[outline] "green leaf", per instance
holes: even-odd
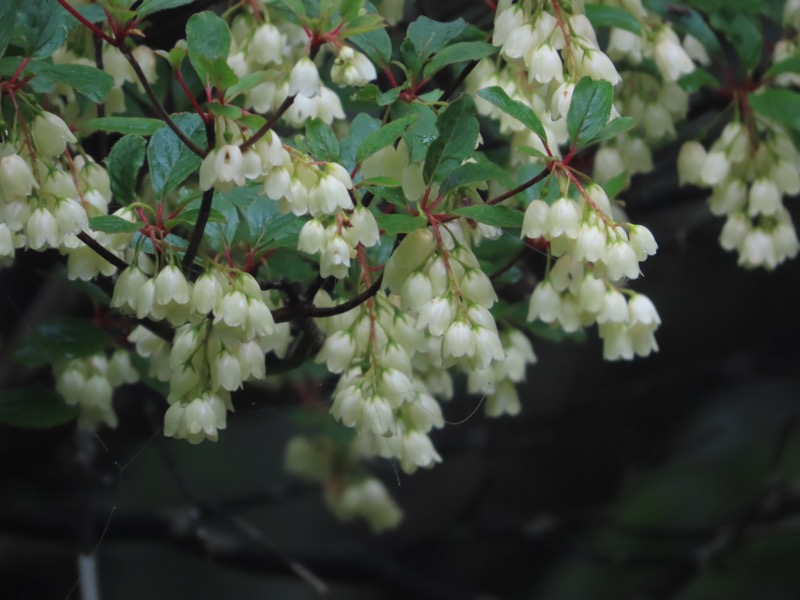
[[[11,44],[20,48],[26,57],[40,58],[49,56],[64,43],[71,17],[66,10],[53,0],[24,0],[17,3],[16,16]]]
[[[306,121],[306,144],[312,156],[318,160],[325,161],[337,161],[340,154],[340,148],[339,143],[331,127],[320,119],[315,118]]]
[[[636,34],[641,34],[641,25],[639,20],[632,14],[626,10],[618,7],[600,5],[596,4],[585,4],[585,14],[595,29],[603,27],[624,29]]]
[[[348,40],[354,44],[374,63],[381,69],[390,63],[392,51],[392,43],[385,29],[381,28],[351,36]]]
[[[758,114],[779,124],[800,132],[800,93],[786,89],[767,89],[757,93],[752,93],[748,96],[750,105]]]
[[[68,406],[61,397],[53,389],[39,388],[21,388],[17,389],[0,391],[0,422],[19,427],[38,427],[43,428],[56,426],[73,420],[78,415],[78,406]]]
[[[392,188],[401,186],[401,182],[391,177],[385,176],[376,176],[361,181],[356,184],[358,188],[367,187],[388,187]]]
[[[381,199],[404,210],[408,209],[409,202],[401,188],[393,186],[389,187],[385,186],[371,186],[370,190],[376,198]]]
[[[92,66],[73,64],[53,64],[41,61],[37,61],[25,69],[50,81],[69,85],[76,92],[85,96],[93,102],[98,103],[103,101],[114,84],[114,78],[103,71]]]
[[[622,172],[608,181],[602,186],[609,199],[615,199],[628,181],[629,176],[627,172]]]
[[[7,47],[13,35],[19,0],[7,0],[0,4],[0,57],[4,54]]]
[[[456,214],[490,226],[505,228],[521,228],[523,221],[523,213],[504,206],[494,205],[475,205],[456,209],[452,213]]]
[[[218,252],[224,251],[226,247],[241,241],[255,244],[258,240],[258,249],[285,247],[295,247],[304,220],[290,213],[281,214],[278,203],[263,196],[260,185],[253,185],[234,189],[228,192],[214,194],[213,207],[224,220],[207,227],[206,238],[211,247]],[[199,200],[188,205],[186,210],[192,210],[199,206]]]
[[[208,80],[215,86],[221,89],[226,89],[235,85],[239,80],[227,64],[227,58],[230,51],[231,41],[231,36],[226,22],[211,11],[204,11],[192,15],[187,22],[186,35],[189,59],[202,81]]]
[[[250,90],[255,87],[267,81],[274,76],[274,71],[267,70],[249,73],[240,79],[237,83],[226,90],[224,98],[228,102],[240,94]]]
[[[110,180],[111,190],[115,200],[118,204],[127,205],[133,200],[136,193],[139,172],[144,162],[146,143],[145,139],[137,135],[126,135],[116,142],[105,160]]]
[[[728,40],[735,49],[745,69],[751,70],[759,65],[761,58],[763,43],[762,33],[755,20],[738,11],[727,9],[720,12],[713,13],[710,18],[711,25],[716,29],[723,32]]]
[[[784,73],[800,73],[800,54],[796,54],[773,64],[765,73],[765,77],[769,76],[773,76]]]
[[[354,100],[365,101],[376,104],[379,106],[387,106],[395,102],[404,88],[401,86],[391,88],[385,92],[381,92],[377,85],[373,84],[367,84],[359,89],[352,97]]]
[[[132,233],[140,230],[142,226],[140,223],[131,222],[116,215],[100,215],[89,219],[89,226],[95,231],[114,234],[119,233]]]
[[[403,138],[409,150],[409,162],[419,162],[424,159],[432,142],[436,139],[439,131],[437,127],[437,115],[428,105],[420,101],[416,101],[410,104],[404,103],[395,104],[392,108],[391,116],[395,121],[409,114],[416,114],[416,121],[403,133]]]
[[[40,325],[28,333],[14,352],[13,357],[15,361],[31,367],[36,367],[54,363],[61,360],[65,360],[89,356],[103,351],[113,345],[114,341],[110,334],[86,320],[65,317],[54,319]]]
[[[374,131],[367,136],[359,147],[356,154],[356,162],[360,163],[367,158],[387,146],[394,144],[397,139],[402,136],[408,127],[416,121],[417,115],[412,113],[389,123],[379,129]]]
[[[698,40],[712,56],[723,56],[724,52],[717,36],[702,16],[696,10],[688,9],[686,10],[669,12],[669,16],[674,23],[677,32],[690,34]]]
[[[195,0],[143,0],[142,4],[139,7],[137,13],[138,18],[144,18],[150,15],[161,11],[175,8],[189,4]]]
[[[153,189],[157,197],[162,198],[179,185],[201,165],[201,159],[185,146],[177,136],[167,125],[163,125],[152,137],[147,149],[147,157]],[[205,147],[207,141],[204,124],[199,115],[191,113],[172,115],[172,120],[180,130],[199,147]]]
[[[471,96],[465,94],[460,97],[441,112],[437,120],[438,137],[433,141],[428,149],[423,169],[423,176],[426,182],[432,182],[435,178],[442,179],[463,160],[471,156],[478,138],[479,128],[475,113],[475,106]]]
[[[630,130],[636,125],[636,121],[631,117],[618,117],[612,121],[608,122],[589,140],[585,143],[595,143],[600,142],[606,139],[614,138]]]
[[[140,117],[101,117],[86,121],[83,125],[84,128],[101,130],[112,133],[129,134],[134,134],[144,136],[151,136],[165,124],[160,119]]]
[[[409,25],[407,31],[407,38],[414,46],[421,58],[426,58],[438,51],[450,41],[462,33],[466,26],[466,22],[460,18],[450,22],[437,22],[422,15]]]
[[[306,12],[304,4],[302,0],[278,0],[278,2],[286,7],[293,13],[299,17],[305,16]]]
[[[491,44],[484,42],[458,42],[444,48],[435,54],[431,60],[425,67],[423,72],[425,78],[429,78],[447,65],[474,60],[479,60],[492,54],[496,51],[496,47]]]
[[[298,282],[303,282],[312,280],[318,273],[318,268],[313,267],[307,258],[294,250],[289,248],[280,248],[268,257],[265,268],[268,274],[270,280],[276,281],[284,278]]]
[[[450,172],[440,185],[439,190],[439,194],[445,194],[454,189],[504,178],[506,174],[505,170],[498,165],[487,160],[475,163],[469,162],[460,165]]]
[[[425,226],[428,220],[422,215],[416,216],[405,214],[381,214],[376,217],[379,229],[389,236],[394,236],[401,233],[408,233]]]
[[[88,4],[81,6],[77,6],[75,7],[82,16],[92,23],[98,23],[103,22],[107,19],[105,13],[101,4],[97,3],[98,4]]]
[[[340,143],[340,162],[351,172],[356,165],[356,154],[358,149],[369,135],[381,127],[381,121],[365,113],[360,113],[355,117],[351,123],[347,134]]]
[[[716,89],[720,87],[718,80],[707,71],[701,68],[696,68],[692,72],[681,77],[677,82],[681,87],[685,91],[689,94],[693,94],[704,86]]]
[[[522,123],[530,130],[538,136],[543,142],[547,141],[545,130],[540,120],[534,112],[531,107],[519,101],[512,100],[502,88],[498,86],[481,89],[478,93],[480,97],[495,105],[502,111]]]
[[[184,209],[176,218],[167,220],[165,224],[167,229],[171,229],[179,225],[186,225],[192,227],[196,224],[198,218],[201,211],[198,205],[198,207]],[[210,223],[226,223],[226,217],[216,209],[211,208],[207,222]]]
[[[567,117],[567,126],[572,143],[579,147],[585,144],[601,131],[608,121],[611,112],[613,95],[612,87],[609,82],[602,80],[595,80],[589,77],[583,77],[575,87],[569,111]]]

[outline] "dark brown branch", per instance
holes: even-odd
[[[87,232],[80,232],[77,236],[80,240],[108,262],[120,269],[125,269],[129,267],[128,263],[111,252],[93,238]]]
[[[357,307],[361,304],[377,294],[381,287],[383,275],[380,275],[371,286],[359,294],[344,303],[330,307],[318,307],[311,305],[292,305],[273,311],[273,317],[276,323],[286,322],[299,317],[306,317],[321,318],[333,316],[345,313]]]
[[[290,107],[293,104],[295,96],[287,96],[275,112],[264,125],[247,140],[240,145],[240,151],[245,152],[263,137],[268,132]]]
[[[202,198],[197,220],[194,227],[186,252],[183,258],[183,265],[185,269],[191,268],[196,257],[203,238],[206,226],[211,212],[214,189],[210,188],[204,192]]]
[[[484,204],[489,205],[494,205],[514,196],[519,193],[531,187],[546,177],[551,171],[546,168],[539,173],[537,175],[516,187],[492,199],[489,200]]]
[[[138,62],[130,52],[125,52],[124,56],[132,67],[145,91],[146,94],[159,118],[164,121],[189,150],[201,158],[205,157],[205,152],[200,148],[190,139],[186,135],[175,123],[171,118],[155,94]]]

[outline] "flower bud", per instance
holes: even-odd
[[[59,156],[64,153],[67,143],[74,143],[78,140],[63,120],[59,117],[49,112],[44,112],[36,118],[32,126],[32,133],[35,146],[38,152],[48,158]]]
[[[36,184],[30,167],[26,161],[17,154],[11,154],[0,159],[0,192],[6,202],[12,202],[18,200],[22,200],[28,197]]]
[[[288,95],[293,96],[299,94],[306,97],[313,97],[319,94],[320,90],[320,83],[319,74],[316,66],[312,60],[308,57],[303,57],[295,64],[290,73]]]

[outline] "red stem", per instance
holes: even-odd
[[[181,73],[179,68],[174,70],[176,79],[198,115],[207,123],[209,119],[209,115],[205,113],[199,105],[194,96],[190,91]]]
[[[116,47],[120,46],[121,42],[109,36],[94,24],[89,21],[78,12],[75,8],[71,6],[67,0],[57,0],[60,5],[64,8],[83,25],[89,29],[96,35],[100,37],[108,43]]]
[[[29,63],[32,59],[29,57],[25,57],[22,61],[10,80],[8,84],[12,85],[14,84],[24,69]]]

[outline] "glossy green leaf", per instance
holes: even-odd
[[[239,80],[227,64],[227,58],[230,50],[231,36],[226,22],[211,11],[204,11],[193,15],[187,21],[186,36],[189,59],[202,81],[208,80],[215,86],[221,89],[225,89],[234,86]]]
[[[367,136],[359,147],[356,156],[356,162],[359,163],[380,150],[396,142],[403,134],[410,125],[416,120],[417,116],[413,113],[391,122],[377,130],[374,131]]]
[[[504,206],[494,205],[473,205],[475,206],[462,207],[452,211],[453,213],[490,226],[505,228],[518,228],[522,227],[524,213]]]
[[[193,2],[195,0],[143,0],[142,4],[139,7],[137,13],[139,18],[143,18],[161,11],[176,8]]]
[[[83,125],[84,128],[101,130],[112,133],[129,134],[134,134],[144,136],[151,136],[165,124],[160,119],[141,117],[101,117],[86,121]]]
[[[636,121],[631,117],[619,117],[607,123],[586,143],[596,143],[607,139],[614,138],[630,130],[636,125]]]
[[[394,236],[401,233],[408,233],[427,225],[427,220],[423,215],[416,216],[405,214],[383,214],[377,216],[377,221],[379,229],[389,236]]]
[[[379,29],[385,28],[385,20],[378,14],[363,14],[347,20],[347,23],[340,33],[341,37],[349,37]]]
[[[629,177],[627,172],[622,172],[608,181],[602,186],[608,197],[608,198],[613,199],[617,197],[624,187],[627,182]]]
[[[380,68],[388,65],[391,59],[392,49],[392,43],[385,29],[379,28],[363,33],[351,36],[348,40],[355,45],[374,63]]]
[[[73,420],[78,415],[78,406],[68,406],[59,394],[51,389],[31,387],[0,391],[0,423],[4,423],[18,427],[31,427],[44,428],[56,426]]]
[[[701,68],[696,68],[692,72],[681,77],[678,82],[682,89],[691,95],[704,87],[708,87],[712,89],[718,89],[720,85],[717,79],[707,71]]]
[[[466,22],[460,18],[450,22],[440,22],[432,20],[425,16],[421,16],[409,25],[407,31],[407,38],[413,45],[420,57],[426,58],[443,48],[447,43],[461,34],[466,26]]]
[[[319,119],[314,119],[306,120],[306,144],[308,149],[312,156],[318,160],[325,161],[337,161],[339,157],[340,151],[339,143],[331,127]]]
[[[424,159],[430,146],[439,133],[437,126],[437,115],[428,105],[422,102],[414,102],[410,104],[400,103],[393,105],[391,114],[393,119],[397,120],[409,114],[416,114],[416,120],[404,133],[402,137],[409,151],[409,162],[418,162]]]
[[[709,54],[716,56],[723,56],[724,54],[717,36],[702,16],[695,10],[688,9],[680,11],[670,11],[669,15],[674,24],[676,31],[690,34],[703,44]]]
[[[103,102],[114,83],[113,77],[107,73],[92,66],[73,64],[54,64],[38,61],[35,65],[27,70],[54,82],[66,84],[72,87],[74,91],[85,96],[90,100],[97,103]]]
[[[460,97],[441,112],[436,122],[439,135],[431,144],[426,155],[423,171],[423,177],[427,183],[437,179],[442,179],[463,160],[471,156],[474,150],[478,138],[479,128],[475,113],[475,106],[471,96],[465,94]]]
[[[67,11],[54,0],[19,0],[16,4],[16,14],[11,44],[20,48],[26,57],[40,58],[49,56],[64,43],[69,26],[77,24]]]
[[[89,226],[95,231],[114,234],[117,233],[132,233],[140,230],[142,226],[140,223],[132,222],[115,215],[100,215],[89,219]]]
[[[272,77],[274,77],[274,71],[258,71],[249,73],[243,77],[235,84],[227,89],[224,96],[226,101],[230,101],[240,94],[246,92],[270,79]]]
[[[352,171],[355,166],[357,150],[371,133],[378,130],[381,126],[381,121],[365,113],[359,113],[352,121],[349,128],[348,133],[340,142],[340,162],[348,171]]]
[[[609,82],[602,80],[595,80],[589,77],[583,77],[575,87],[567,118],[568,132],[573,143],[579,147],[587,143],[602,130],[608,121],[611,112],[613,96],[612,86]]]
[[[547,138],[544,128],[539,118],[529,106],[520,101],[512,100],[502,88],[498,86],[481,89],[478,93],[480,97],[497,106],[500,110],[519,121],[535,134],[541,139],[546,142]]]
[[[757,93],[752,93],[748,96],[750,105],[756,113],[779,124],[800,132],[800,93],[786,89],[767,89]]]
[[[110,334],[86,320],[74,318],[57,318],[42,324],[30,331],[15,350],[13,357],[15,361],[32,367],[36,367],[54,363],[61,360],[78,358],[92,355],[103,351],[112,346],[114,342]]]
[[[770,66],[770,68],[765,72],[765,76],[774,76],[783,73],[800,73],[800,53],[777,62]]]
[[[725,10],[711,15],[710,24],[717,30],[722,32],[735,49],[745,69],[752,70],[760,63],[763,44],[763,38],[760,28],[755,20],[738,11]]]
[[[631,12],[619,7],[594,4],[585,4],[585,14],[595,29],[603,27],[623,29],[639,35],[641,32],[641,25],[639,20]]]
[[[196,223],[201,211],[199,207],[194,207],[183,210],[178,216],[173,219],[167,220],[165,225],[169,229],[182,225],[193,227]],[[226,223],[226,217],[216,209],[212,208],[210,211],[208,218],[207,223]]]
[[[110,180],[111,190],[115,200],[119,204],[126,205],[133,201],[136,192],[139,172],[144,162],[147,141],[139,135],[127,135],[115,143],[105,161]]]
[[[147,149],[147,157],[154,194],[161,198],[186,180],[201,165],[201,159],[185,146],[173,131],[167,125],[163,125],[152,137]],[[172,119],[177,127],[190,139],[201,148],[205,147],[207,141],[205,129],[202,119],[196,114],[187,113],[172,115]]]
[[[425,67],[423,73],[426,78],[430,78],[447,65],[474,60],[478,60],[491,55],[498,49],[491,44],[479,41],[477,42],[460,42],[447,46],[435,54],[428,64]]]
[[[386,106],[395,102],[398,98],[403,88],[400,86],[382,92],[376,84],[367,84],[359,89],[353,96],[353,100],[365,101],[376,104],[379,106]]]
[[[482,162],[468,162],[460,165],[448,174],[441,183],[439,189],[439,194],[444,194],[460,187],[471,186],[480,183],[501,179],[506,175],[505,170],[497,164],[485,160]]]
[[[0,5],[0,58],[4,53],[13,35],[15,26],[19,0],[4,0]]]

